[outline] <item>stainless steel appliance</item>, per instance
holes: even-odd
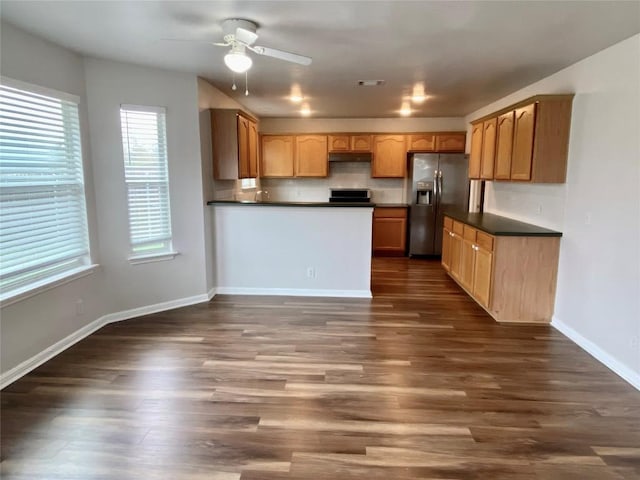
[[[409,171],[410,175],[411,197],[408,201],[410,208],[410,222],[409,255],[441,255],[442,245],[443,212],[447,209],[455,208],[464,211],[468,210],[469,189],[468,170],[468,158],[463,154],[415,154],[410,158]]]
[[[370,203],[371,199],[370,190],[368,189],[333,188],[331,188],[329,202],[358,203]]]

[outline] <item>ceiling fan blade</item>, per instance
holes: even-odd
[[[253,51],[258,54],[275,58],[298,64],[307,66],[312,63],[312,59],[309,57],[300,55],[293,53],[271,48],[267,47],[257,46],[249,48]]]
[[[207,44],[216,46],[220,46],[227,47],[231,45],[230,43],[217,43],[209,41],[203,40],[191,39],[169,38],[163,38],[160,40],[165,41],[181,42],[192,43],[196,43]]]
[[[257,40],[258,36],[256,33],[243,28],[238,27],[235,32],[235,39],[240,42],[246,45],[251,45]]]

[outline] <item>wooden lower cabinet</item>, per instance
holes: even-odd
[[[497,321],[508,323],[549,323],[553,314],[560,243],[560,237],[526,236],[492,236],[467,225],[461,230],[460,223],[447,217],[444,221],[454,225],[452,230],[458,229],[458,233],[448,229],[446,222],[443,232],[443,250],[442,265],[452,278]]]
[[[375,207],[373,216],[372,249],[374,255],[385,256],[404,256],[406,252],[407,218],[407,209],[403,207]]]

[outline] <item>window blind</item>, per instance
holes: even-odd
[[[46,95],[39,86],[28,90],[23,84],[3,78],[0,87],[0,288],[4,297],[16,290],[28,289],[32,285],[88,263],[89,248],[85,201],[80,133],[77,101]]]
[[[165,253],[171,250],[171,229],[166,136],[166,114],[164,108],[123,105],[120,110],[124,159],[124,168],[127,193],[130,240],[132,257]]]

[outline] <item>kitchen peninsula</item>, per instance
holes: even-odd
[[[338,297],[371,297],[371,284],[370,277],[373,204],[313,202],[287,202],[214,200],[210,201],[216,259],[217,293],[228,294],[277,295]]]

